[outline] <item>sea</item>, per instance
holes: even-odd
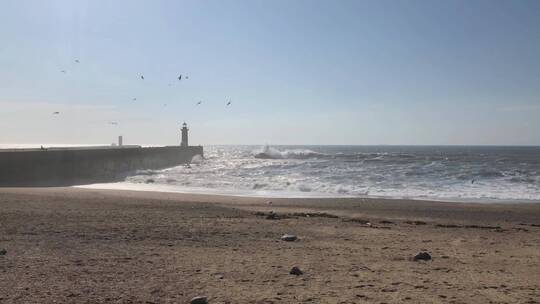
[[[142,190],[171,192],[273,197],[359,197],[400,198],[451,201],[495,201],[540,202],[540,147],[492,146],[259,146],[239,145],[235,146],[204,146],[204,157],[195,155],[191,165],[159,170],[144,170],[136,172],[124,181],[117,183],[90,185],[85,187],[96,188]]]

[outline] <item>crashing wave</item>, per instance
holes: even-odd
[[[267,145],[259,149],[252,152],[252,153],[255,158],[264,159],[304,159],[318,157],[323,156],[323,154],[315,152],[311,150],[307,149],[300,149],[280,151]]]
[[[202,156],[198,154],[194,156],[193,155],[191,162],[193,164],[201,164],[204,160],[203,156]]]

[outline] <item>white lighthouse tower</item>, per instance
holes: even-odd
[[[187,124],[184,122],[182,126],[181,133],[182,133],[181,140],[181,147],[187,147],[188,145],[188,133],[189,129],[187,128]]]

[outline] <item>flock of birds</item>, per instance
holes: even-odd
[[[188,78],[189,80],[189,76],[180,74],[177,78],[179,82],[180,81],[183,79],[187,80]],[[60,115],[60,111],[56,111],[51,114],[55,115]],[[230,106],[232,103],[233,102],[229,100],[226,104],[226,106]],[[116,122],[112,121],[114,122],[109,122],[109,124],[114,125],[118,125],[118,122]],[[142,80],[146,80],[145,79],[144,75],[140,75],[140,79]],[[80,60],[76,59],[73,61],[78,64],[80,63]],[[202,100],[196,103],[197,106],[202,104]],[[59,71],[64,74],[68,71],[64,70]],[[133,100],[131,101],[137,101],[137,98],[135,97],[131,99]],[[169,84],[170,87],[173,84]],[[166,106],[166,105],[167,104],[163,105]]]

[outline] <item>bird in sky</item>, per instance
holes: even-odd
[[[133,98],[132,101],[136,101],[137,99],[138,98]]]
[[[59,71],[62,73],[66,73],[66,71],[64,70]]]
[[[229,101],[226,105],[228,106],[232,104],[232,101]]]
[[[51,114],[55,115],[59,115],[61,113],[57,111],[56,111]]]
[[[178,77],[178,80],[182,80],[182,76],[181,73]]]
[[[202,102],[203,101],[199,101],[199,103],[198,101],[196,105],[200,105]]]
[[[112,125],[118,125],[118,122],[115,122],[113,121],[109,123]]]
[[[140,77],[143,81],[145,79],[143,75],[140,76]]]
[[[73,60],[76,62],[74,63],[79,63],[81,62],[77,59]]]

